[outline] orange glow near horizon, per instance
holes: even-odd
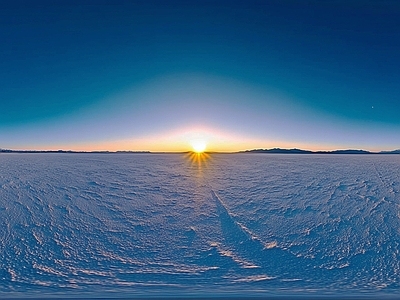
[[[29,145],[10,147],[3,147],[4,149],[19,150],[58,151],[56,150],[73,151],[108,151],[112,152],[117,151],[139,151],[162,152],[190,152],[194,150],[189,142],[185,143],[180,142],[164,144],[153,142],[154,141],[145,142],[133,140],[124,140],[120,141],[116,141],[89,143],[61,144],[39,145]],[[282,148],[289,149],[296,148],[304,150],[319,151],[330,151],[340,149],[346,149],[359,148],[361,147],[349,146],[331,146],[302,144],[290,143],[286,142],[276,143],[261,141],[258,143],[248,143],[245,141],[241,142],[219,143],[220,144],[208,143],[207,146],[207,152],[236,152],[255,149],[261,149]],[[363,150],[376,151],[381,151],[381,149],[365,149]]]
[[[270,140],[263,138],[246,137],[238,135],[204,127],[189,127],[189,128],[163,132],[162,133],[140,137],[134,137],[111,141],[100,141],[75,143],[42,145],[27,145],[9,149],[18,150],[61,150],[84,151],[139,151],[162,152],[189,152],[193,151],[198,153],[211,152],[235,152],[256,149],[283,148],[297,148],[305,150],[333,150],[343,148],[351,148],[351,145],[344,146],[330,145],[305,144],[298,141]]]

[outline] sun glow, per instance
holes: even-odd
[[[204,140],[195,140],[191,142],[192,147],[194,152],[199,153],[203,153],[206,149],[207,144],[206,143]]]

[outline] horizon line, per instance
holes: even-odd
[[[390,150],[372,151],[361,149],[348,148],[346,149],[322,150],[306,150],[298,148],[283,148],[275,147],[273,148],[257,148],[234,151],[207,151],[201,152],[207,154],[217,154],[219,153],[224,154],[247,153],[283,154],[337,154],[341,153],[346,154],[383,154],[396,153],[400,154],[400,148]],[[0,153],[85,153],[102,154],[100,153],[108,154],[125,154],[123,153],[132,154],[174,154],[197,153],[191,150],[181,151],[161,151],[139,150],[118,150],[114,151],[106,150],[94,150],[90,151],[78,150],[65,150],[61,149],[55,150],[22,150],[6,149],[0,148]]]

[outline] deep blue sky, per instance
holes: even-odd
[[[220,130],[236,136],[238,140],[245,137],[259,142],[259,147],[294,145],[322,148],[361,147],[372,149],[400,148],[400,56],[400,1],[92,1],[5,1],[0,12],[0,147],[21,148],[65,147],[78,148],[90,143],[103,143],[122,140],[129,141],[123,147],[135,150],[146,146],[136,140],[195,127],[209,131]]]

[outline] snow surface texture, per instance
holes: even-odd
[[[166,294],[219,295],[306,294],[325,294],[400,295],[400,155],[302,155],[216,154],[200,165],[181,154],[1,154],[0,159],[0,297],[47,295],[158,295]]]

